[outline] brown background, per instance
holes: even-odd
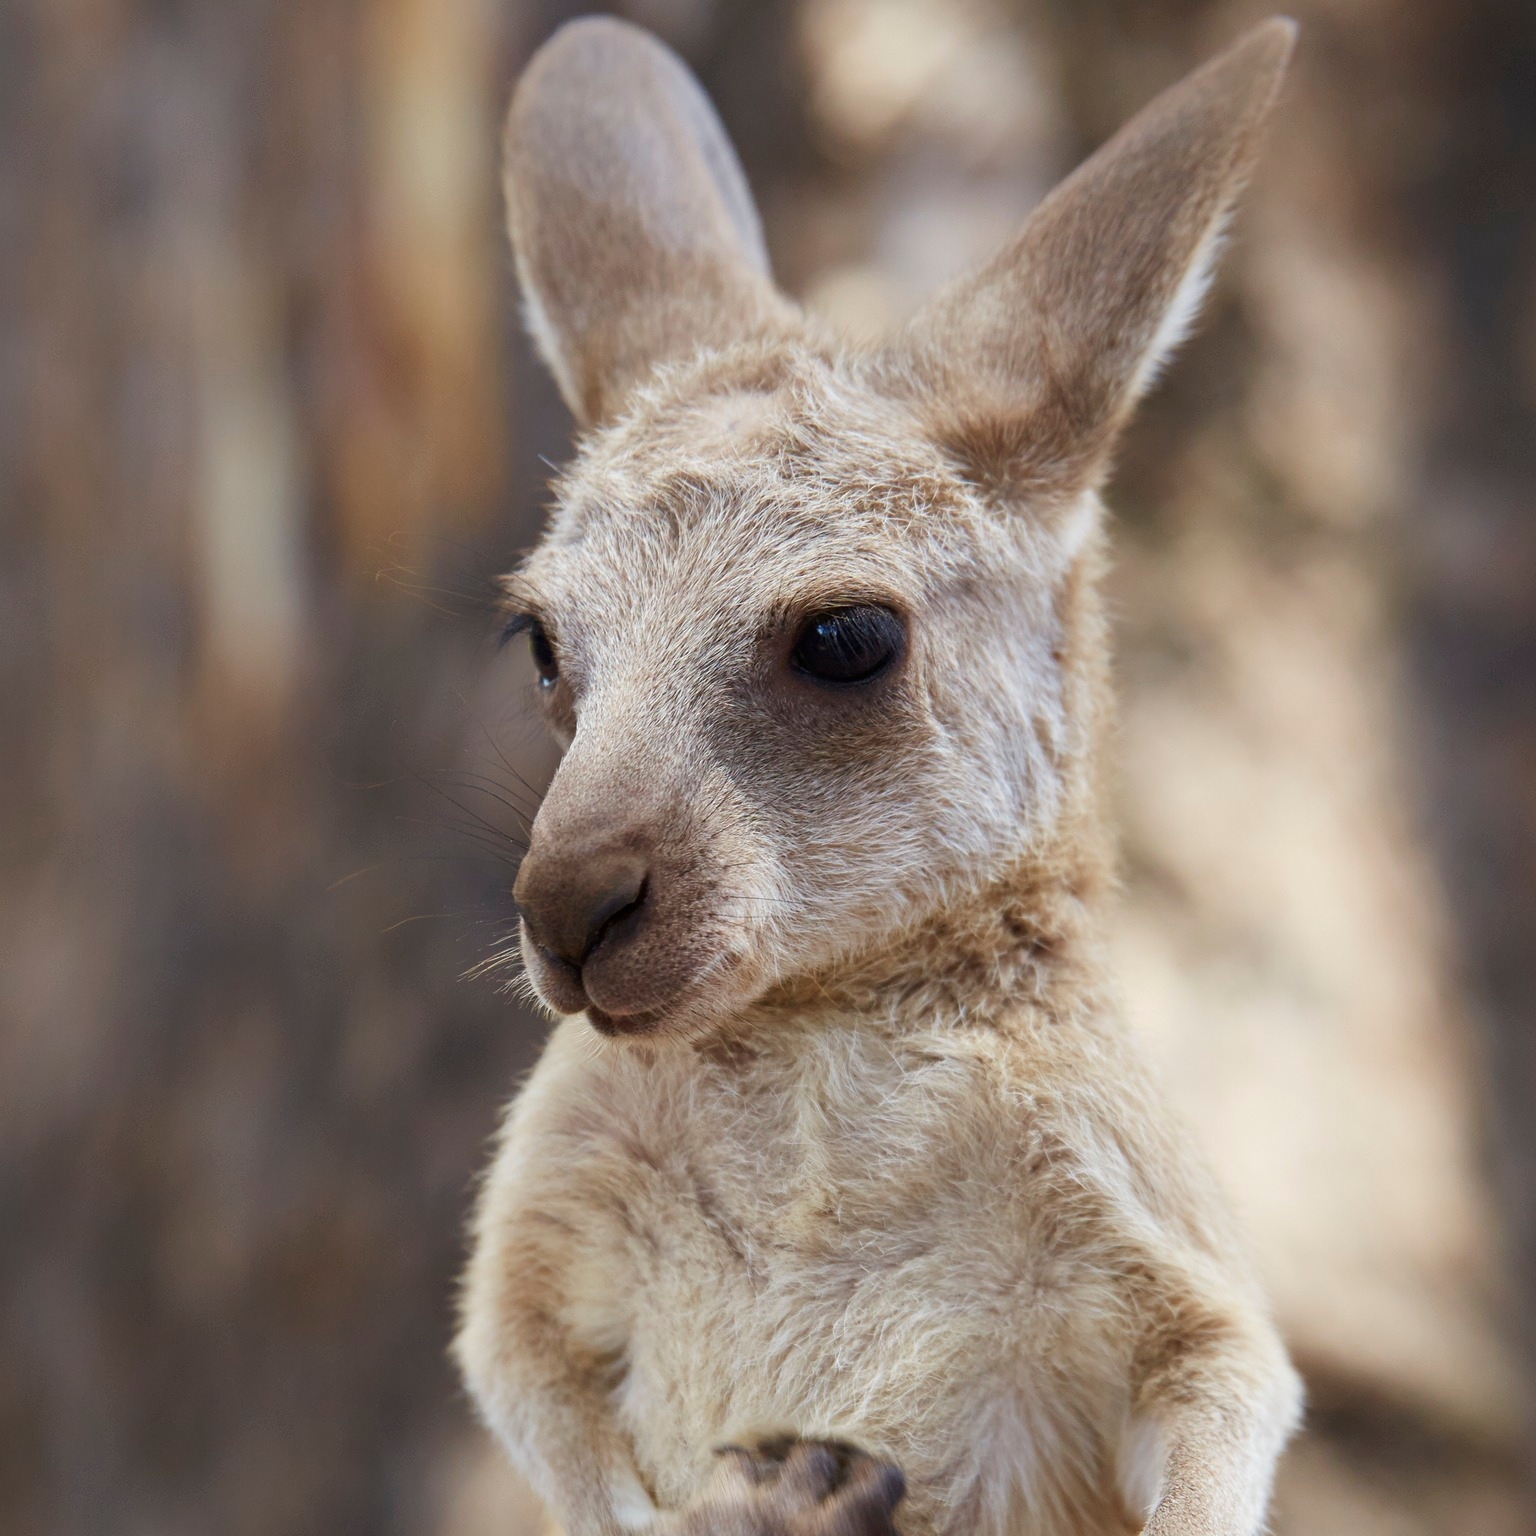
[[[537,530],[546,468],[567,451],[570,425],[518,334],[493,163],[500,111],[518,64],[571,8],[525,0],[0,0],[0,1528],[9,1533],[518,1533],[535,1517],[471,1423],[444,1356],[463,1216],[498,1106],[535,1052],[541,1026],[468,970],[507,928],[519,819],[547,762],[526,712],[524,662],[489,645],[490,579]],[[1536,1226],[1536,8],[1522,0],[1306,0],[1296,74],[1205,325],[1131,435],[1116,484],[1127,892],[1115,932],[1129,1003],[1256,1234],[1316,1407],[1281,1481],[1282,1533],[1511,1533],[1529,1529],[1528,1315]],[[744,155],[784,285],[854,331],[879,327],[1006,234],[1049,183],[1152,94],[1261,13],[1249,5],[1166,0],[635,0],[626,13],[663,33],[701,71]]]

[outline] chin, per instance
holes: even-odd
[[[607,1038],[661,1041],[700,1044],[730,1029],[763,993],[763,985],[734,966],[712,971],[704,982],[689,987],[661,1006],[621,1015],[590,1004],[584,1014],[596,1031]]]
[[[581,1013],[597,1033],[608,1038],[648,1038],[673,1032],[669,1027],[669,1010],[663,1007],[628,1013],[611,1013],[590,1003]]]

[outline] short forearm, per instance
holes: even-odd
[[[1209,1353],[1193,1352],[1167,1375],[1145,1409],[1168,1447],[1161,1487],[1146,1527],[1146,1536],[1256,1536],[1264,1529],[1277,1461],[1300,1416],[1300,1386],[1277,1340],[1228,1341],[1226,1347]]]
[[[513,1218],[477,1251],[466,1278],[462,1323],[454,1349],[474,1403],[507,1452],[569,1536],[618,1536],[651,1523],[656,1510],[635,1466],[632,1444],[617,1423],[612,1408],[608,1351],[576,1337],[559,1299],[570,1295],[569,1271]]]
[[[658,1513],[637,1471],[631,1446],[613,1421],[605,1402],[595,1395],[589,1400],[573,1399],[568,1391],[529,1390],[512,1386],[516,1401],[508,1397],[494,1404],[481,1401],[482,1411],[512,1460],[559,1523],[566,1536],[622,1536],[651,1526]]]
[[[1255,1536],[1263,1529],[1273,1477],[1274,1455],[1256,1447],[1238,1448],[1222,1437],[1218,1439],[1191,1438],[1173,1448],[1161,1493],[1145,1529],[1146,1536]]]

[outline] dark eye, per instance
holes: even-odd
[[[553,647],[542,625],[535,619],[528,626],[531,656],[539,675],[541,688],[552,688],[558,678],[559,668]]]
[[[500,632],[499,643],[504,646],[517,636],[526,633],[529,637],[531,655],[539,676],[541,689],[552,689],[559,676],[559,667],[554,648],[541,622],[527,611],[513,614],[504,624]]]
[[[887,669],[899,655],[905,642],[905,628],[899,617],[886,607],[860,605],[837,609],[812,616],[803,627],[790,656],[794,669],[820,682],[845,685],[870,681]]]

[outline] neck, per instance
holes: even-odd
[[[1107,839],[1090,823],[1063,830],[1050,850],[1027,852],[999,867],[987,880],[834,965],[784,981],[752,1009],[752,1015],[780,1020],[789,1014],[808,1022],[853,1016],[887,1029],[954,1027],[1006,1029],[1037,1017],[1058,1016],[1103,992],[1102,916],[1111,881]]]

